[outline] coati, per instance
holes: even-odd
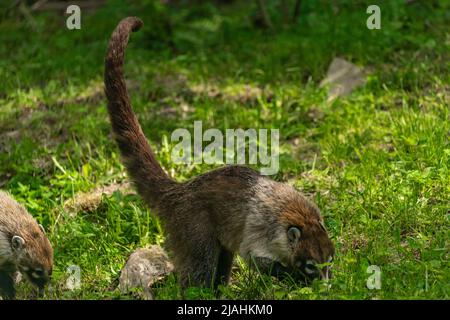
[[[53,249],[41,226],[35,220],[26,210],[26,209],[5,192],[0,191],[0,295],[2,298],[11,299],[15,298],[14,275],[18,271],[29,281],[39,289],[41,295],[52,273],[53,259]]]
[[[137,119],[132,110],[123,72],[124,56],[130,33],[139,30],[143,24],[139,18],[129,17],[121,21],[112,34],[106,54],[104,80],[107,105],[114,136],[121,152],[124,164],[137,190],[148,206],[155,210],[162,221],[167,235],[167,245],[182,286],[217,286],[228,282],[234,254],[238,252],[246,261],[254,261],[259,268],[277,273],[284,272],[298,273],[308,278],[329,278],[329,264],[334,254],[334,247],[328,235],[318,208],[292,187],[272,180],[247,167],[241,166],[226,166],[206,173],[184,183],[177,182],[167,175],[158,162],[142,131]]]

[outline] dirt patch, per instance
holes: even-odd
[[[11,130],[13,131],[9,131],[2,133],[0,133],[0,152],[10,152],[12,143],[13,144],[17,144],[20,142],[21,138],[21,134],[19,130]]]
[[[171,119],[185,119],[196,110],[192,105],[187,102],[182,98],[165,98],[161,100],[161,107],[158,111],[158,116]]]
[[[194,85],[190,87],[192,91],[195,95],[210,97],[208,98],[218,99],[235,102],[242,104],[255,104],[261,99],[268,101],[273,98],[273,92],[268,88],[260,88],[256,86],[248,84],[242,84],[230,86],[220,87],[215,84],[207,83],[205,84]]]
[[[156,75],[154,79],[154,88],[149,95],[149,99],[153,101],[157,101],[161,107],[159,114],[164,117],[171,118],[181,117],[183,120],[191,113],[195,111],[193,104],[194,98],[206,98],[237,103],[245,105],[255,105],[262,99],[269,102],[273,97],[273,92],[268,88],[262,88],[249,84],[240,84],[225,86],[220,86],[214,83],[189,84],[187,77],[183,75],[177,75],[170,74],[168,75]],[[316,118],[316,114],[311,114],[312,118]]]
[[[342,244],[341,252],[345,255],[348,251],[352,251],[352,252],[366,248],[368,245],[368,240],[359,235],[355,235],[355,234],[344,240],[340,237],[338,238],[338,242]]]
[[[297,158],[306,163],[311,164],[315,164],[316,169],[318,164],[321,157],[320,149],[317,145],[312,143],[303,137],[294,137],[287,142],[292,146],[293,155]]]
[[[383,151],[381,152],[392,153],[396,151],[396,150],[395,146],[391,143],[380,143],[378,146],[378,150]]]
[[[311,122],[316,123],[317,123],[324,119],[325,115],[323,111],[320,109],[314,106],[310,108],[309,108],[307,112],[307,117]]]
[[[103,194],[108,196],[112,194],[116,191],[119,191],[123,194],[130,194],[134,193],[133,189],[130,183],[126,182],[119,184],[113,184],[106,186],[102,186],[95,189],[89,192],[78,193],[75,197],[66,201],[64,205],[64,209],[69,212],[69,216],[75,216],[79,212],[93,212],[98,209],[101,204]]]
[[[158,74],[154,76],[153,81],[154,91],[152,91],[149,98],[154,101],[158,97],[175,96],[179,97],[182,96],[191,95],[191,91],[188,84],[188,80],[186,76],[181,74]]]

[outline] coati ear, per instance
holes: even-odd
[[[13,250],[18,251],[22,249],[25,243],[25,240],[21,237],[16,235],[12,237],[11,244]]]
[[[297,227],[293,226],[289,228],[287,233],[290,243],[294,244],[298,242],[299,241],[301,236],[301,232],[299,228]]]
[[[43,226],[44,225],[39,224],[39,227],[44,234],[46,234],[45,230]]]

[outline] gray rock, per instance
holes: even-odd
[[[347,95],[354,89],[365,84],[366,80],[366,75],[363,69],[341,58],[334,58],[328,69],[327,73],[326,78],[321,81],[320,86],[329,86],[328,101],[331,101],[338,97]]]
[[[164,250],[160,246],[152,245],[152,247],[135,250],[130,256],[121,272],[119,280],[119,289],[124,294],[130,293],[132,291],[142,292],[141,297],[144,299],[153,300],[153,295],[151,289],[152,285],[163,279],[173,271],[173,266]]]

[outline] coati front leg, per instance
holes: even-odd
[[[14,286],[14,281],[11,272],[5,271],[1,270],[3,271],[0,271],[0,296],[1,296],[5,299],[14,299],[16,294],[16,292]]]
[[[174,258],[175,267],[177,271],[182,288],[186,288],[190,286],[203,287],[208,287],[213,289],[217,289],[218,285],[227,283],[230,275],[233,258],[233,254],[221,246],[213,231],[202,231],[188,237],[177,234],[170,234],[168,238],[168,244],[170,249],[175,253]]]
[[[234,255],[234,254],[223,247],[221,246],[217,265],[215,277],[214,288],[217,289],[219,285],[224,285],[228,284],[230,277],[232,266]]]
[[[289,267],[283,266],[280,262],[272,260],[272,259],[264,257],[257,257],[253,256],[249,259],[251,259],[251,267],[255,269],[260,273],[272,276],[281,280],[289,278],[293,278],[301,282],[305,282],[305,276],[298,270]]]
[[[201,239],[198,236],[194,239],[185,239],[182,247],[178,246],[177,250],[174,250],[175,254],[175,269],[177,270],[181,286],[184,289],[191,286],[200,287],[213,287],[214,283],[213,283],[215,272],[217,267],[218,257],[220,253],[220,246],[214,236]]]
[[[249,265],[251,269],[255,269],[258,273],[266,274],[268,275],[275,276],[282,270],[278,270],[273,260],[269,258],[250,255],[249,260]]]

